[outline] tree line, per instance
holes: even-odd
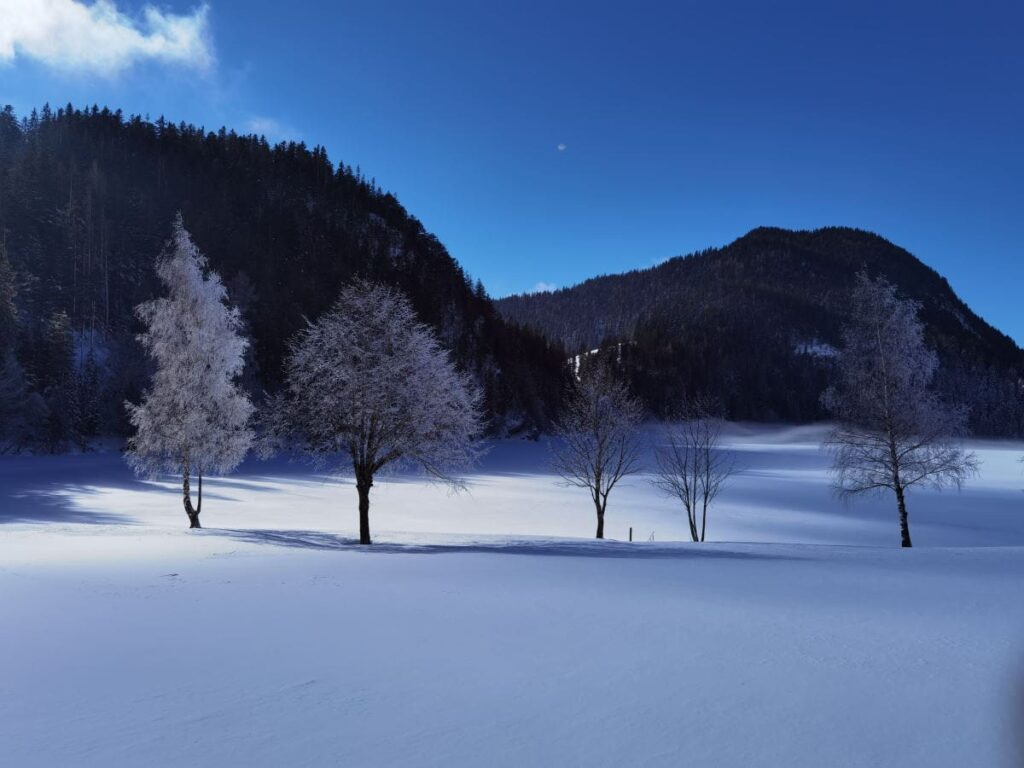
[[[134,429],[121,403],[137,400],[153,374],[153,362],[135,339],[142,328],[133,308],[155,296],[161,286],[151,264],[177,211],[181,211],[237,310],[247,340],[241,384],[255,403],[284,386],[283,365],[289,341],[309,317],[318,317],[334,302],[341,287],[359,276],[401,289],[422,321],[434,330],[460,369],[472,375],[480,387],[488,433],[535,433],[547,425],[557,410],[565,380],[561,346],[501,319],[482,285],[465,272],[431,233],[390,194],[356,167],[330,159],[324,149],[294,142],[271,145],[262,137],[125,114],[111,109],[66,107],[34,111],[20,120],[9,107],[0,110],[0,417],[0,450],[60,451],[83,448],[101,436],[127,437]]]
[[[240,382],[248,344],[238,308],[231,305],[223,281],[194,243],[179,214],[155,268],[166,295],[139,304],[135,311],[146,328],[140,338],[156,369],[139,402],[125,404],[134,431],[125,456],[140,474],[172,473],[181,476],[183,504],[190,527],[200,527],[203,475],[231,472],[255,444],[264,456],[291,449],[334,471],[350,471],[356,482],[361,545],[371,544],[370,495],[377,473],[394,464],[418,466],[431,477],[458,488],[461,474],[480,455],[485,427],[480,386],[459,368],[432,328],[421,322],[410,300],[396,288],[361,278],[344,285],[332,306],[293,335],[283,365],[284,387],[264,404],[259,417]],[[959,487],[978,472],[978,459],[958,442],[967,433],[967,409],[942,398],[933,387],[938,358],[926,342],[918,302],[900,297],[891,282],[859,273],[842,333],[835,379],[823,396],[823,404],[838,422],[828,439],[836,491],[845,495],[892,491],[897,508],[901,546],[911,547],[907,494],[914,486]],[[602,540],[610,495],[623,478],[642,471],[644,407],[617,371],[618,355],[596,353],[580,359],[555,428],[554,470],[567,484],[587,490],[596,515],[596,537]],[[682,506],[693,542],[706,541],[709,514],[736,467],[722,448],[722,406],[710,400],[690,400],[666,423],[651,481]],[[190,482],[197,479],[195,503]]]
[[[122,402],[137,402],[153,374],[153,362],[136,338],[142,326],[133,308],[155,296],[161,284],[150,263],[179,207],[222,281],[247,340],[240,384],[257,406],[282,389],[290,340],[304,327],[304,318],[321,316],[334,302],[341,287],[359,277],[398,288],[480,389],[487,434],[538,434],[553,427],[572,377],[565,358],[596,347],[618,349],[617,372],[651,415],[666,419],[688,400],[713,399],[728,419],[811,421],[830,416],[820,396],[834,376],[844,311],[860,264],[873,276],[888,275],[904,296],[920,301],[926,341],[939,357],[933,386],[944,398],[969,406],[968,423],[975,435],[1024,435],[1024,353],[962,304],[942,279],[907,253],[872,234],[837,228],[805,233],[758,229],[735,243],[628,275],[599,278],[564,292],[494,302],[396,198],[348,164],[331,161],[324,149],[291,142],[271,146],[265,139],[96,108],[64,106],[17,117],[11,108],[0,109],[0,452],[85,449],[99,436],[127,437],[135,431]]]
[[[981,319],[955,293],[946,280],[912,254],[877,235],[851,228],[830,227],[807,232],[759,227],[729,245],[675,258],[649,269],[596,277],[568,289],[500,299],[496,306],[506,318],[535,329],[564,344],[570,355],[615,346],[620,349],[619,371],[652,414],[669,416],[682,400],[709,398],[718,401],[726,416],[734,420],[810,422],[832,415],[820,397],[835,374],[836,357],[858,271],[890,280],[904,297],[918,301],[926,341],[938,358],[933,384],[944,398],[969,406],[968,423],[976,435],[1007,437],[1024,436],[1024,353],[1015,342]]]

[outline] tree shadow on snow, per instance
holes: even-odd
[[[367,547],[359,546],[356,538],[315,531],[248,529],[206,529],[207,533],[225,536],[242,542],[304,549],[406,554],[445,554],[474,553],[594,558],[654,559],[803,560],[790,553],[747,552],[723,549],[717,546],[695,545],[687,543],[662,543],[583,540],[543,540],[515,539],[488,541],[473,541],[438,544],[418,543],[377,542]]]
[[[137,519],[129,512],[114,512],[98,509],[103,502],[103,497],[124,492],[136,495],[136,503],[140,510],[169,494],[181,494],[177,482],[154,481],[137,478],[119,458],[103,453],[68,456],[22,456],[4,457],[0,463],[0,524],[35,523],[52,523],[114,525],[137,524]],[[232,491],[262,491],[277,490],[274,478],[235,479],[209,478],[204,489],[203,500],[233,501]]]
[[[90,510],[80,507],[79,500],[84,497],[101,493],[99,488],[58,483],[52,483],[42,487],[22,488],[0,492],[0,523],[22,523],[53,522],[83,524],[133,524],[134,519],[125,515]]]

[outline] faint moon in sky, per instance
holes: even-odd
[[[565,151],[567,149],[567,145],[564,143],[560,143],[557,145],[557,149],[560,153],[561,152]]]

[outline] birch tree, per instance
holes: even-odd
[[[918,303],[898,298],[895,288],[883,278],[872,280],[863,272],[857,277],[850,308],[850,319],[843,332],[843,346],[838,361],[836,382],[824,395],[825,404],[840,422],[826,442],[834,457],[833,474],[836,489],[842,496],[891,491],[896,497],[902,547],[911,547],[906,497],[908,490],[915,486],[958,487],[977,472],[978,463],[974,454],[964,450],[957,439],[966,433],[967,409],[944,403],[930,387],[938,364],[937,356],[925,343]]]
[[[309,323],[292,342],[286,364],[286,387],[269,417],[271,432],[276,439],[292,442],[322,465],[342,457],[338,470],[352,469],[358,496],[360,544],[370,545],[370,492],[380,471],[404,465],[419,467],[431,478],[457,488],[463,486],[458,474],[478,457],[483,424],[480,393],[470,378],[456,367],[431,328],[418,321],[412,305],[404,295],[391,287],[359,280],[345,287],[333,307],[315,322]]]
[[[722,450],[720,444],[722,421],[715,416],[716,408],[708,400],[698,399],[687,404],[664,429],[664,444],[655,451],[657,467],[653,482],[663,492],[679,501],[687,516],[692,542],[705,542],[708,511],[734,471],[734,462],[731,456]]]
[[[140,405],[126,404],[136,433],[128,442],[127,460],[137,473],[151,476],[163,473],[181,474],[184,508],[191,528],[200,528],[203,475],[227,473],[236,467],[246,455],[254,437],[248,423],[254,407],[236,382],[242,370],[247,342],[240,334],[241,321],[237,309],[228,305],[226,290],[218,274],[211,269],[185,229],[180,213],[173,224],[172,234],[156,264],[156,272],[168,295],[139,305],[135,312],[147,327],[139,339],[156,364],[153,380]],[[194,475],[198,482],[196,505],[192,503],[190,480]]]
[[[556,425],[553,467],[567,485],[586,489],[594,505],[597,518],[596,538],[603,539],[605,515],[610,493],[622,478],[640,471],[641,442],[639,430],[644,414],[638,400],[631,396],[625,384],[617,380],[606,364],[599,362],[584,367],[568,398],[563,415]]]

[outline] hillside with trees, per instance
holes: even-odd
[[[672,259],[653,268],[591,279],[569,289],[501,299],[496,305],[507,319],[531,327],[566,347],[570,354],[613,347],[634,390],[654,413],[666,414],[685,398],[710,396],[721,402],[728,417],[735,419],[808,421],[828,417],[820,398],[831,376],[858,271],[889,279],[902,297],[920,302],[926,341],[940,359],[934,387],[952,401],[969,405],[971,430],[980,435],[1008,436],[1024,434],[1024,352],[1011,339],[982,320],[957,296],[944,278],[905,250],[870,232],[835,227],[809,231],[790,231],[774,228],[756,229],[727,246]]]
[[[566,357],[597,348],[614,349],[618,366],[651,415],[669,415],[684,399],[711,398],[733,419],[807,421],[826,418],[821,395],[830,382],[857,272],[889,278],[901,296],[920,302],[926,342],[939,354],[934,386],[947,399],[970,406],[970,427],[977,435],[1024,435],[1024,351],[966,307],[943,278],[908,252],[873,234],[840,227],[800,233],[770,228],[756,229],[728,246],[677,258],[650,269],[594,278],[570,289],[492,301],[420,222],[356,168],[330,161],[324,149],[291,142],[272,146],[263,138],[132,116],[108,109],[67,107],[18,117],[7,107],[0,117],[0,451],[25,446],[58,452],[101,436],[130,434],[126,401],[138,403],[154,371],[136,336],[143,330],[132,308],[159,295],[155,263],[178,212],[242,315],[242,333],[248,340],[242,384],[257,405],[284,383],[287,341],[330,308],[342,286],[359,277],[398,288],[480,391],[490,433],[531,432],[551,426],[567,387]]]
[[[54,111],[47,107],[20,120],[9,106],[0,113],[0,392],[4,393],[4,447],[29,439],[44,449],[63,450],[97,436],[129,433],[124,401],[138,402],[152,368],[135,336],[142,330],[132,308],[158,294],[159,286],[154,264],[179,210],[195,241],[224,280],[231,303],[239,308],[249,340],[243,383],[256,400],[281,388],[287,339],[330,307],[342,286],[358,276],[401,289],[456,362],[479,385],[490,430],[499,434],[539,428],[550,421],[565,383],[564,352],[538,335],[514,327],[500,317],[479,281],[475,284],[437,239],[391,195],[355,168],[330,160],[325,149],[292,142],[271,146],[264,138],[133,116],[95,107],[82,110],[68,106]]]

